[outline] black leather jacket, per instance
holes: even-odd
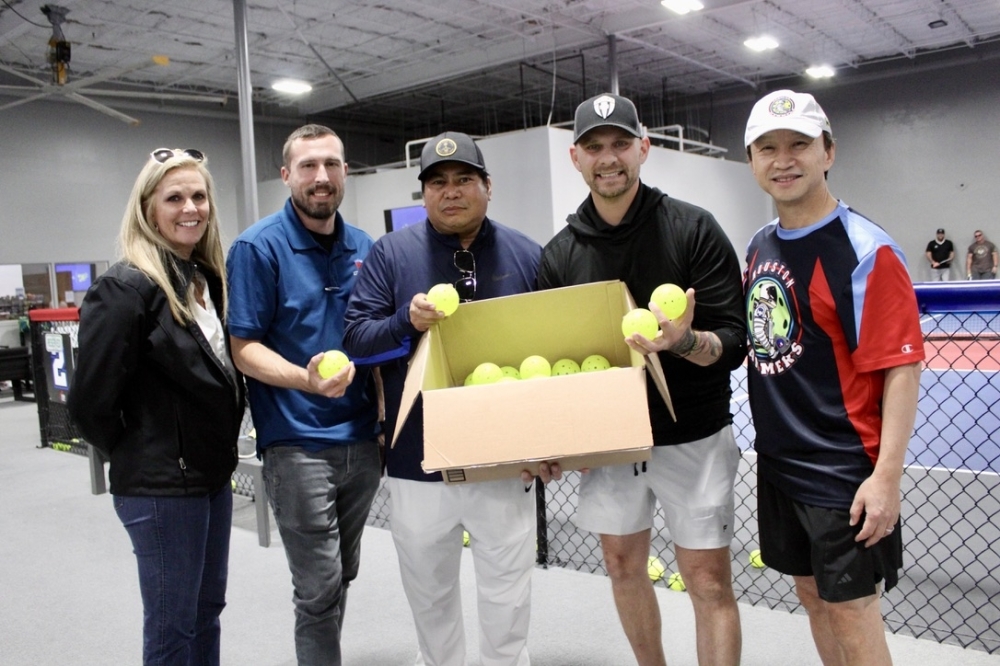
[[[110,457],[110,491],[120,495],[168,496],[204,495],[228,485],[238,459],[236,445],[244,410],[243,379],[230,362],[228,369],[215,355],[197,323],[181,326],[172,316],[166,295],[146,274],[121,261],[101,276],[87,293],[80,311],[79,352],[68,398],[69,413],[87,441]],[[178,261],[174,285],[179,295],[184,294],[196,268],[193,263]],[[221,278],[202,270],[221,319]]]

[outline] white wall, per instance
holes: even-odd
[[[492,196],[488,211],[490,217],[533,238],[543,245],[553,234],[552,182],[553,176],[548,151],[551,130],[545,127],[488,137],[478,141],[492,182]],[[340,211],[348,221],[360,227],[376,238],[385,233],[384,210],[423,203],[419,196],[421,188],[418,178],[419,167],[415,164],[409,168],[394,169],[349,177],[344,201]]]
[[[289,189],[280,178],[272,180],[268,180],[258,183],[258,211],[261,217],[265,217],[281,209],[284,205],[289,195]]]
[[[0,161],[4,174],[0,188],[0,264],[109,261],[116,258],[115,244],[125,206],[135,178],[152,150],[162,146],[200,149],[209,157],[209,167],[214,179],[223,235],[228,242],[237,232],[236,209],[241,175],[239,126],[231,122],[156,114],[142,114],[143,123],[136,128],[77,104],[35,102],[0,112]]]
[[[507,226],[519,230],[543,245],[553,236],[553,192],[556,187],[555,170],[559,165],[550,160],[549,146],[552,141],[552,130],[544,126],[523,131],[512,132],[485,138],[479,141],[493,185],[493,194],[488,213],[490,217]]]
[[[418,168],[414,166],[407,169],[394,169],[375,173],[348,177],[347,190],[341,212],[347,221],[361,228],[374,238],[378,238],[385,233],[384,210],[416,205],[422,203],[421,199],[413,199],[413,192],[420,192],[420,184],[417,178]]]
[[[18,288],[23,290],[23,283],[22,270],[20,264],[10,264],[8,265],[0,265],[0,296],[16,296]]]
[[[703,207],[714,215],[732,242],[741,262],[745,259],[746,246],[754,232],[773,218],[772,207],[769,198],[759,189],[745,164],[652,146],[646,162],[641,168],[640,177],[645,184],[656,187],[672,197]],[[554,232],[562,228],[569,213],[575,212],[589,192],[580,174],[573,165],[568,151],[572,143],[572,132],[567,129],[551,129],[553,162],[555,226]]]
[[[573,134],[567,129],[542,127],[490,137],[479,141],[493,185],[488,214],[491,218],[523,232],[543,245],[564,226],[567,215],[574,212],[588,194],[588,188],[568,156]],[[772,218],[770,199],[757,187],[746,165],[652,146],[649,158],[641,170],[641,180],[675,197],[703,207],[714,214],[730,238],[742,262],[746,245],[752,233]],[[349,177],[341,212],[348,221],[362,228],[376,238],[384,233],[384,209],[414,205],[412,193],[419,192],[418,168],[412,167]]]
[[[915,65],[908,74],[860,76],[852,83],[816,84],[810,89],[829,116],[837,143],[836,162],[829,175],[830,191],[886,229],[905,252],[913,280],[929,280],[929,267],[923,254],[937,227],[944,227],[957,250],[953,278],[964,278],[965,256],[974,230],[980,228],[995,242],[1000,241],[1000,87],[1000,62],[996,58],[940,69]],[[716,95],[712,120],[715,142],[730,149],[729,159],[745,161],[742,141],[746,120],[756,98],[742,93],[736,101]]]
[[[670,195],[706,209],[714,215],[730,239],[742,264],[745,259],[746,246],[754,233],[774,217],[771,199],[759,188],[745,164],[662,148],[653,148],[642,170],[643,181],[659,188]]]

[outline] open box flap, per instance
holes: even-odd
[[[644,355],[644,363],[657,389],[665,403],[672,418],[676,423],[676,417],[669,391],[661,363],[657,354]],[[627,287],[622,283],[625,300],[629,310],[636,309],[637,306]],[[641,355],[630,349],[634,355]]]
[[[404,382],[404,387],[401,397],[400,408],[397,418],[391,444],[393,448],[397,439],[421,390],[424,376],[424,370],[428,360],[430,345],[430,331],[422,336],[417,348],[408,365],[408,370]]]

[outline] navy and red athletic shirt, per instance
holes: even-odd
[[[879,453],[882,422],[881,409],[886,369],[923,360],[924,349],[915,294],[902,251],[883,229],[842,203],[826,218],[804,229],[782,229],[775,220],[757,232],[748,247],[745,281],[747,323],[751,346],[748,365],[749,398],[755,427],[759,476],[774,484],[796,501],[819,507],[849,509],[859,485],[872,474]]]

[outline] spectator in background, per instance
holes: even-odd
[[[153,152],[134,183],[118,237],[122,258],[98,279],[85,296],[80,312],[79,356],[68,400],[69,413],[87,440],[110,459],[110,490],[116,511],[132,541],[137,559],[144,614],[143,664],[220,664],[220,615],[225,605],[232,512],[231,476],[238,462],[236,444],[244,411],[242,378],[232,364],[224,322],[227,293],[213,182],[201,151],[163,148]]]
[[[247,228],[231,246],[227,264],[232,298],[229,313],[234,361],[246,375],[265,483],[290,568],[294,590],[296,655],[299,666],[339,666],[341,662],[341,635],[349,585],[358,575],[362,534],[380,478],[377,399],[370,371],[349,365],[325,380],[317,369],[325,351],[342,348],[343,317],[350,293],[373,240],[364,232],[346,223],[338,210],[344,195],[347,167],[342,141],[331,129],[318,125],[306,125],[292,132],[284,144],[281,176],[291,193],[283,209]]]
[[[974,240],[968,249],[966,268],[967,280],[980,280],[993,279],[997,276],[998,264],[998,252],[996,247],[992,242],[987,240],[981,230],[975,230],[974,235]]]
[[[936,237],[929,242],[926,248],[925,255],[930,264],[931,281],[950,281],[951,263],[954,258],[954,247],[951,240],[945,238],[945,232],[944,228],[937,228]]]

